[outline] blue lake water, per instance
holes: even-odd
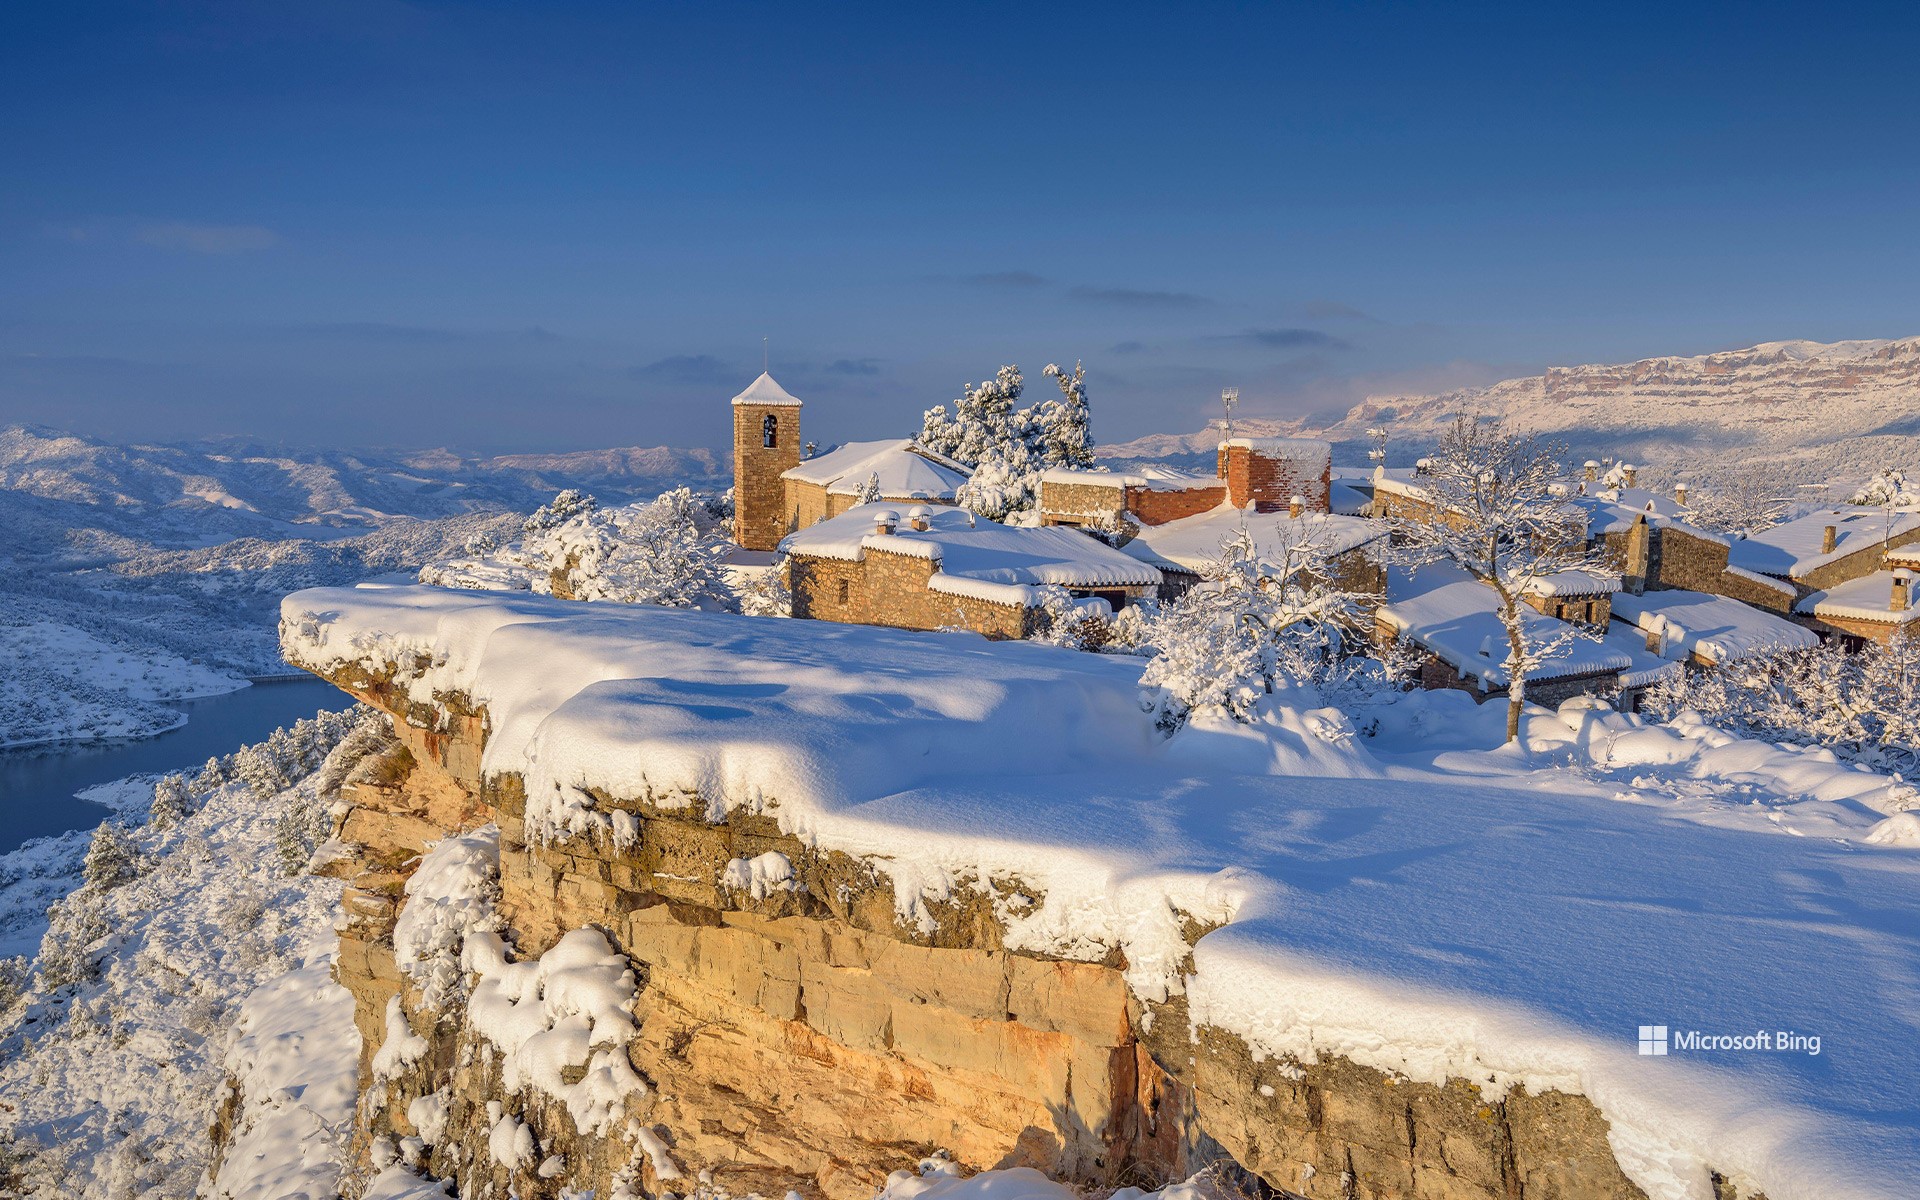
[[[188,716],[187,724],[152,738],[95,743],[82,746],[0,753],[0,854],[16,848],[27,840],[96,825],[108,814],[105,808],[76,798],[75,792],[134,774],[167,772],[199,767],[210,757],[224,755],[321,710],[342,711],[354,703],[343,692],[315,678],[259,683],[229,694],[178,703]]]

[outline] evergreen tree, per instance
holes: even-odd
[[[1090,466],[1093,460],[1090,409],[1085,387],[1085,369],[1077,362],[1070,375],[1056,364],[1048,364],[1044,373],[1056,381],[1062,393],[1062,399],[1048,401],[1039,407],[1037,421],[1043,459],[1047,467],[1064,467],[1082,469]]]
[[[150,823],[157,829],[165,829],[177,824],[192,812],[192,796],[184,776],[174,773],[157,780],[149,817]]]
[[[86,885],[105,892],[133,879],[138,873],[136,849],[121,829],[110,821],[104,821],[96,829],[83,863],[83,879]]]

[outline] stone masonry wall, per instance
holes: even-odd
[[[792,517],[780,473],[800,463],[800,408],[796,405],[734,404],[733,409],[734,426],[735,542],[746,549],[773,550],[788,531]],[[770,448],[763,446],[763,423],[770,415],[777,423],[776,445]]]
[[[418,1135],[410,1111],[421,1097],[437,1097],[446,1127],[421,1164],[470,1200],[557,1200],[566,1191],[684,1193],[699,1173],[721,1192],[866,1200],[890,1172],[942,1148],[968,1169],[1027,1165],[1085,1187],[1154,1186],[1213,1164],[1255,1192],[1326,1200],[1643,1200],[1609,1155],[1606,1122],[1583,1097],[1515,1090],[1493,1101],[1465,1081],[1420,1085],[1334,1057],[1311,1065],[1257,1055],[1230,1032],[1190,1030],[1181,997],[1148,1008],[1127,992],[1117,962],[1061,962],[1005,949],[993,898],[1029,888],[1017,880],[963,881],[951,899],[935,903],[932,931],[901,925],[881,866],[801,845],[764,813],[707,821],[697,796],[594,797],[600,810],[625,812],[636,835],[617,847],[603,834],[543,843],[529,837],[518,776],[479,777],[487,717],[451,695],[428,707],[402,701],[390,669],[376,676],[344,671],[334,682],[393,714],[405,748],[352,781],[339,835],[356,846],[338,976],[352,994],[365,1043],[356,1143],[364,1181],[375,1159]],[[598,928],[635,968],[639,1033],[626,1055],[646,1084],[625,1112],[660,1153],[632,1134],[583,1135],[566,1109],[537,1091],[509,1092],[499,1055],[456,1006],[432,1011],[396,969],[390,935],[416,855],[436,837],[491,821],[501,828],[501,910],[517,958],[539,954],[572,928]],[[393,995],[429,1052],[390,1079],[376,1081],[368,1068]],[[727,862],[771,851],[789,856],[798,887],[756,900],[721,883]],[[506,1117],[526,1123],[537,1150],[517,1165],[501,1165],[490,1135]]]
[[[1026,635],[1032,612],[1024,605],[1003,604],[931,590],[928,585],[937,564],[931,559],[868,549],[860,562],[792,554],[787,561],[789,587],[794,597],[794,616],[835,622],[883,625],[906,629],[964,628],[991,638],[1016,639]],[[841,600],[841,584],[845,583],[846,600]]]

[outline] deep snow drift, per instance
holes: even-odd
[[[1892,781],[1795,751],[1789,764],[1828,771],[1777,804],[1759,743],[1598,719],[1581,707],[1531,717],[1529,750],[1478,751],[1452,731],[1475,729],[1468,697],[1413,697],[1379,715],[1381,757],[1337,714],[1271,706],[1256,726],[1196,726],[1163,740],[1137,702],[1138,661],[947,635],[401,587],[299,592],[282,606],[287,654],[319,670],[426,654],[434,665],[409,685],[416,699],[457,691],[487,705],[493,726],[484,769],[526,776],[530,827],[551,836],[607,821],[582,788],[697,792],[712,808],[762,807],[803,840],[873,858],[893,876],[903,915],[965,879],[1020,878],[1038,901],[1003,913],[1012,944],[1086,959],[1123,946],[1133,987],[1147,1000],[1184,988],[1195,1015],[1274,1055],[1338,1055],[1424,1081],[1463,1076],[1493,1093],[1515,1084],[1585,1093],[1608,1117],[1621,1166],[1657,1200],[1704,1200],[1708,1165],[1777,1200],[1897,1196],[1920,1171],[1920,1116],[1909,1096],[1920,1060],[1920,856],[1869,835],[1912,798]],[[1821,1039],[1821,1050],[1639,1053],[1639,1028],[1722,1035],[1789,1030]],[[1193,975],[1181,976],[1180,914],[1231,923],[1198,943]],[[1718,804],[1667,785],[1725,786]],[[1422,729],[1446,734],[1418,754]]]

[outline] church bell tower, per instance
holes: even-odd
[[[801,451],[800,424],[801,401],[786,391],[765,372],[733,400],[734,446],[734,540],[741,548],[772,551],[789,530],[790,520],[781,473],[799,464]]]

